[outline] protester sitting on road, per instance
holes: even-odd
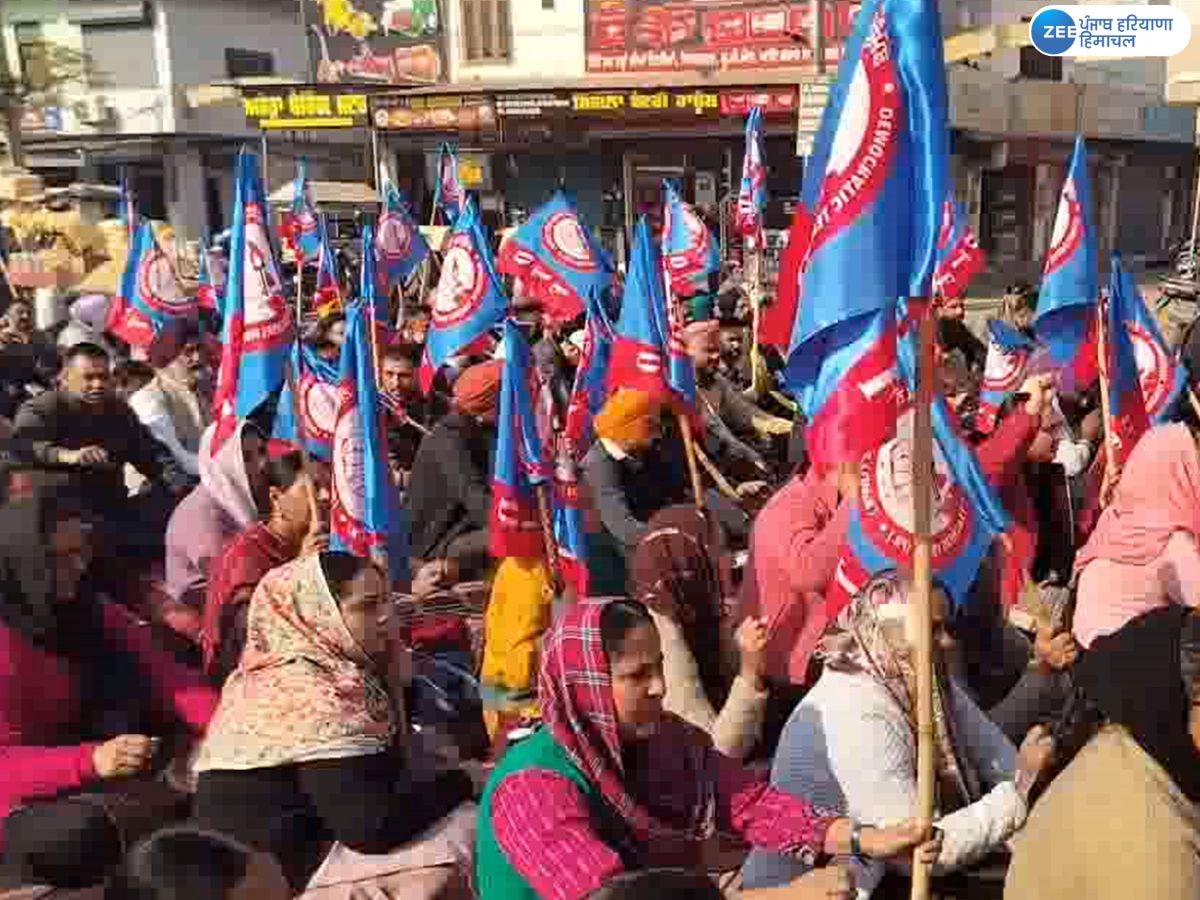
[[[916,678],[908,629],[910,587],[891,571],[875,577],[862,588],[821,639],[820,653],[826,666],[816,684],[793,713],[780,740],[770,779],[775,787],[863,823],[900,821],[917,811]],[[1053,744],[1046,729],[1032,729],[1019,752],[964,693],[943,674],[935,695],[942,704],[936,714],[937,828],[944,837],[938,863],[942,871],[966,866],[1003,847],[1025,820],[1029,793],[1049,759]],[[808,871],[811,863],[756,849],[743,870],[745,884],[752,888],[780,886]],[[886,873],[883,862],[851,860],[859,896],[869,896]],[[935,655],[950,650],[946,622],[948,602],[943,591],[934,591]],[[944,657],[934,671],[945,672]]]
[[[237,665],[244,644],[247,609],[254,590],[268,572],[297,557],[326,550],[329,501],[329,465],[315,460],[305,461],[300,450],[290,450],[272,458],[269,467],[269,510],[265,521],[255,521],[229,541],[212,563],[207,584],[201,635],[204,668],[207,674],[222,683]]]
[[[1127,622],[1118,630],[1096,637],[1076,670],[1081,696],[1058,729],[1080,751],[1072,757],[1072,748],[1062,748],[1067,764],[1038,801],[1014,844],[1004,892],[1005,900],[1041,900],[1054,897],[1117,900],[1132,897],[1185,900],[1200,896],[1200,669],[1200,618],[1191,610],[1176,605],[1156,608]]]
[[[738,763],[716,752],[703,733],[663,711],[663,655],[650,614],[637,602],[582,601],[565,609],[548,632],[543,651],[540,703],[545,724],[507,752],[491,775],[481,803],[475,861],[480,900],[524,895],[552,900],[581,900],[621,872],[650,866],[701,866],[702,844],[720,830],[735,832],[752,845],[770,848],[811,864],[819,855],[847,854],[854,834],[864,855],[887,858],[914,846],[924,829],[914,821],[855,831],[849,819],[830,817],[803,800],[770,788]],[[822,872],[793,886],[791,898],[825,898],[842,876],[835,871]],[[937,844],[923,848],[923,859],[936,858]]]
[[[403,676],[397,661],[398,650],[380,623],[387,602],[386,575],[369,561],[340,553],[323,553],[300,558],[268,574],[250,602],[246,645],[238,667],[223,686],[220,703],[198,758],[197,818],[201,823],[277,856],[294,890],[347,881],[365,871],[399,877],[416,869],[457,866],[459,846],[470,839],[473,817],[469,811],[438,823],[473,793],[470,779],[457,771],[423,780],[406,763],[397,737],[403,733]],[[411,896],[399,883],[391,896]]]
[[[176,508],[170,519],[166,536],[166,593],[181,615],[185,611],[191,615],[171,625],[194,641],[198,641],[210,568],[227,541],[252,524],[269,505],[268,444],[257,427],[246,421],[241,421],[217,449],[213,448],[217,425],[210,425],[202,438],[200,452],[200,483]]]

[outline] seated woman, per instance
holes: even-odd
[[[121,793],[121,780],[150,771],[160,741],[173,735],[180,726],[199,736],[216,707],[217,696],[197,674],[183,667],[152,643],[150,628],[140,626],[121,606],[98,599],[83,580],[91,558],[91,536],[78,510],[60,490],[57,496],[35,495],[0,508],[0,698],[0,823],[17,807],[92,790]]]
[[[759,741],[768,694],[764,682],[766,631],[764,620],[746,619],[737,630],[736,641],[741,652],[741,667],[738,673],[731,614],[727,612],[730,595],[721,576],[720,531],[713,518],[686,504],[665,509],[650,520],[650,530],[635,552],[632,568],[634,597],[648,608],[662,642],[665,683],[664,709],[710,735],[715,749],[735,759],[745,759]]]
[[[776,787],[863,822],[881,824],[910,817],[917,805],[915,694],[915,673],[906,636],[909,588],[892,572],[875,576],[840,614],[822,639],[819,651],[826,665],[817,683],[792,714],[779,744],[770,781]],[[964,866],[1000,848],[1025,820],[1028,793],[1049,757],[1051,742],[1042,729],[1033,729],[1019,752],[956,685],[943,677],[936,695],[941,700],[937,741],[938,828],[944,837],[938,862],[942,870]],[[753,851],[743,871],[745,885],[754,889],[782,885],[809,870],[809,863],[762,850]],[[869,896],[885,874],[884,863],[852,860],[859,896]],[[934,591],[935,650],[944,651],[948,641],[945,631],[946,601],[944,592]]]
[[[225,836],[189,827],[177,827],[159,831],[133,847],[103,890],[103,900],[262,900],[287,900],[293,896],[277,862],[267,854],[254,851]]]
[[[1084,698],[1083,747],[1042,794],[1014,846],[1005,886],[1005,900],[1078,897],[1090,900],[1121,900],[1132,897],[1185,900],[1200,896],[1200,701],[1200,615],[1177,605],[1148,611],[1113,633],[1096,639],[1077,667],[1078,684]],[[1076,722],[1069,722],[1062,730],[1070,735]]]
[[[257,588],[250,603],[246,644],[238,668],[229,678],[198,760],[197,816],[201,823],[275,855],[296,890],[350,880],[347,870],[402,879],[412,868],[441,867],[453,870],[457,859],[454,840],[461,817],[444,824],[425,842],[405,847],[472,795],[470,781],[458,771],[423,783],[409,773],[395,744],[401,727],[388,638],[378,620],[386,602],[385,577],[372,563],[346,554],[326,553],[301,558],[273,571]]]
[[[270,489],[270,511],[266,521],[255,522],[228,542],[219,556],[213,561],[208,580],[201,635],[205,673],[222,683],[237,665],[245,638],[246,611],[253,591],[267,572],[295,558],[324,550],[327,542],[324,530],[329,503],[327,464],[309,463],[317,477],[312,478],[305,472],[303,454],[294,450],[272,459],[269,467]]]
[[[701,863],[704,843],[719,831],[734,831],[750,843],[813,862],[821,855],[848,853],[855,836],[863,853],[888,858],[916,844],[924,828],[915,822],[856,831],[848,819],[829,816],[801,800],[774,790],[732,760],[716,752],[704,734],[663,711],[663,655],[653,621],[643,605],[623,599],[615,602],[578,602],[562,612],[547,635],[543,649],[540,702],[544,725],[523,741],[511,747],[495,769],[482,797],[476,848],[476,883],[482,900],[514,897],[579,900],[622,871],[665,865],[696,867]],[[826,897],[832,873],[823,873],[790,895],[797,898]]]
[[[170,608],[169,624],[195,642],[199,641],[208,579],[212,562],[220,553],[227,541],[252,524],[267,507],[268,479],[268,445],[260,431],[249,422],[240,421],[234,432],[214,451],[215,424],[208,427],[201,440],[199,466],[201,483],[182,500],[171,515],[166,532],[166,565],[165,588]]]
[[[1143,612],[1174,603],[1193,607],[1200,602],[1200,458],[1196,437],[1186,425],[1172,424],[1151,429],[1143,435],[1128,458],[1111,502],[1104,510],[1090,538],[1078,554],[1074,566],[1079,576],[1073,629],[1076,640],[1086,650],[1101,636],[1112,634]]]

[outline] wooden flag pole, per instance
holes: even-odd
[[[1106,480],[1110,481],[1117,474],[1115,450],[1111,428],[1111,412],[1109,398],[1109,381],[1105,305],[1103,298],[1097,305],[1097,332],[1098,366],[1106,471]],[[1104,500],[1102,496],[1101,501],[1103,506]]]
[[[932,503],[934,482],[931,409],[933,396],[935,319],[927,301],[914,298],[913,303],[923,305],[918,327],[919,348],[916,387],[914,428],[912,437],[913,523],[912,589],[909,612],[915,640],[913,660],[916,674],[917,738],[917,819],[932,823],[935,798],[935,735],[933,709],[934,670],[932,624],[932,554],[931,537]],[[930,868],[918,861],[914,851],[910,900],[928,900],[930,893]]]
[[[765,247],[759,245],[766,240],[761,232],[748,246],[750,267],[750,292],[752,319],[752,328],[750,358],[751,372],[751,393],[757,402],[764,392],[763,366],[759,338],[759,329],[762,312],[762,290]]]

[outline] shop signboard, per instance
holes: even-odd
[[[263,130],[341,128],[364,127],[368,126],[368,93],[362,89],[342,88],[331,86],[274,86],[252,87],[242,87],[244,113],[249,127]]]
[[[310,30],[310,52],[315,49],[317,80],[323,83],[362,82],[393,85],[431,84],[443,81],[446,69],[443,44],[444,28],[438,14],[439,3],[435,0],[300,0]]]
[[[496,130],[496,107],[492,97],[484,94],[428,94],[424,95],[381,95],[371,98],[372,120],[379,130],[419,132],[490,132]]]
[[[785,3],[750,0],[585,0],[587,55],[586,68],[589,73],[720,71],[789,68],[814,69],[813,20],[818,4],[813,0]],[[825,0],[823,18],[827,64],[836,65],[842,41],[850,35],[853,16],[860,4],[855,0]]]
[[[722,89],[701,88],[646,90],[603,90],[571,92],[569,96],[570,108],[566,111],[570,117],[616,119],[637,123],[649,122],[675,124],[692,121],[742,117],[754,106],[761,106],[768,117],[788,117],[794,115],[797,102],[796,88],[792,85],[758,89],[744,88]]]

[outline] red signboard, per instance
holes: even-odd
[[[586,0],[587,30],[587,71],[594,73],[661,71],[714,71],[771,68],[814,69],[813,20],[815,2],[771,3],[758,0],[680,0],[665,3],[652,0]],[[835,65],[840,56],[840,45],[849,34],[858,0],[826,0],[824,7],[824,39],[827,63]]]

